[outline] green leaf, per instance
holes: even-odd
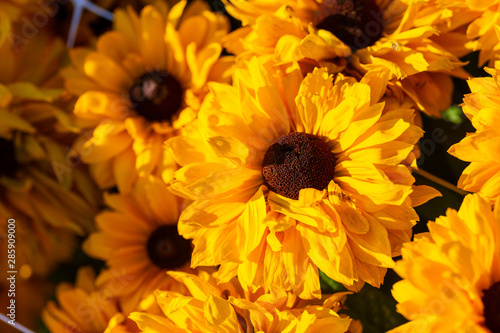
[[[347,290],[342,284],[331,279],[323,272],[319,270],[320,283],[321,291],[323,294],[334,294],[332,293],[347,291]]]
[[[386,295],[380,290],[367,284],[366,284],[360,292],[355,294],[349,295],[345,303],[348,309],[340,311],[350,316],[351,318],[360,320],[363,326],[363,332],[378,333],[383,333],[405,323],[406,319],[400,314],[396,312],[396,301],[392,298]]]
[[[464,116],[461,107],[457,105],[453,105],[450,107],[442,113],[443,119],[448,122],[450,122],[454,124],[460,124],[464,121]]]

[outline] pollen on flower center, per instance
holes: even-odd
[[[289,198],[297,200],[301,189],[310,188],[314,188],[320,190],[326,189],[330,181],[334,178],[335,166],[335,160],[334,155],[328,145],[320,137],[309,134],[296,132],[284,135],[274,142],[268,149],[264,157],[262,168],[262,173],[264,180],[264,184],[272,191]]]
[[[374,44],[382,35],[384,25],[381,12],[374,0],[325,0],[320,6],[315,18],[316,28],[329,31],[347,45],[354,51]]]
[[[14,148],[13,141],[0,138],[0,177],[4,175],[9,177],[13,176],[18,166],[15,156],[15,152]]]
[[[161,121],[165,120],[169,121],[181,108],[183,100],[183,89],[180,83],[171,75],[167,72],[163,71],[155,71],[146,74],[138,79],[130,90],[129,95],[132,106],[137,113],[150,121]]]
[[[500,333],[500,281],[491,286],[488,290],[484,291],[484,295],[482,299],[484,306],[484,310],[485,326],[493,333]]]
[[[192,250],[190,242],[179,235],[177,229],[177,225],[163,225],[153,231],[147,242],[147,252],[150,259],[154,264],[162,269],[173,269],[178,268],[190,261]]]

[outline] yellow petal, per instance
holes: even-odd
[[[307,254],[318,268],[322,270],[325,274],[336,281],[347,285],[351,285],[357,280],[356,275],[356,268],[354,264],[353,254],[350,251],[349,247],[345,246],[341,248],[337,245],[338,240],[335,236],[328,232],[318,232],[311,228],[305,225],[298,225],[297,227],[302,237],[302,243]]]
[[[128,149],[119,154],[115,157],[113,161],[113,171],[116,181],[120,193],[128,193],[130,190],[132,185],[137,178],[137,174],[135,168],[136,155],[132,149]]]
[[[35,133],[36,129],[30,124],[21,118],[5,110],[0,109],[0,118],[2,119],[2,123],[0,124],[0,128],[5,127],[9,132],[11,129],[15,129],[30,133]]]
[[[293,289],[300,297],[305,299],[316,298],[320,297],[319,277],[317,267],[314,266],[308,257],[306,252],[302,245],[301,235],[295,228],[291,228],[284,232],[283,249],[283,264],[287,273],[288,279]]]
[[[193,297],[199,300],[205,301],[212,295],[218,295],[219,291],[212,285],[198,276],[182,272],[169,271],[168,274],[169,275],[186,286]]]
[[[99,125],[94,131],[94,136],[84,144],[83,149],[84,152],[81,155],[82,159],[87,163],[94,163],[108,160],[126,150],[131,148],[132,142],[132,138],[124,131],[120,131],[114,135],[112,133],[116,131],[114,125],[103,124],[105,125]],[[112,128],[108,128],[109,125]],[[111,129],[111,134],[109,134]]]
[[[369,222],[370,229],[368,233],[362,234],[357,234],[347,231],[350,245],[353,253],[359,260],[375,266],[392,267],[394,266],[394,262],[391,257],[391,249],[388,238],[387,231],[376,219],[367,214],[364,216]]]
[[[329,185],[328,190],[328,197],[333,209],[338,213],[341,219],[344,226],[351,232],[358,234],[366,234],[370,228],[368,221],[364,217],[352,201],[348,198],[346,198],[340,187],[332,181]]]
[[[209,161],[213,160],[217,157],[214,153],[209,147],[204,140],[201,140],[185,136],[177,136],[170,139],[166,142],[166,146],[172,148],[173,156],[177,163],[183,166],[193,163]],[[236,141],[238,139],[232,138]]]
[[[139,43],[141,53],[146,62],[145,61],[146,66],[152,70],[156,70],[165,68],[164,41],[165,27],[165,22],[161,14],[152,6],[147,6],[142,9],[140,16],[141,32]]]
[[[63,90],[57,89],[41,89],[31,83],[25,82],[18,82],[8,85],[9,89],[12,94],[17,97],[35,100],[51,101],[60,96],[63,92]]]
[[[231,159],[235,160],[241,164],[245,163],[247,158],[250,152],[248,147],[236,138],[234,137],[226,137],[219,136],[215,137],[208,138],[208,142],[217,156],[219,157]]]
[[[267,227],[264,221],[266,214],[266,204],[264,194],[261,186],[247,203],[245,209],[237,221],[237,234],[238,232],[237,243],[240,244],[240,253],[245,256],[246,256],[256,248],[262,240]]]
[[[158,315],[138,312],[134,312],[129,315],[130,319],[134,321],[143,332],[160,333],[167,331],[175,333],[186,332],[180,329],[170,321],[168,319]]]
[[[106,55],[95,52],[89,54],[85,59],[84,69],[87,76],[91,78],[96,82],[98,82],[104,88],[114,92],[121,93],[128,91],[133,83],[132,79],[126,74],[122,68]]]
[[[420,205],[432,199],[437,197],[441,197],[442,195],[439,191],[431,187],[423,185],[418,186],[414,185],[416,186],[413,186],[413,191],[410,196],[410,197],[412,201],[412,206],[415,207]]]
[[[149,176],[139,181],[144,182],[145,190],[148,202],[153,212],[159,220],[167,222],[170,224],[174,224],[177,220],[179,216],[178,206],[179,204],[176,198],[172,193],[168,191],[166,184],[162,182],[158,177]]]
[[[209,325],[218,332],[224,332],[231,333],[238,332],[240,328],[236,314],[235,310],[229,302],[217,296],[210,294],[204,305],[205,317],[206,320]]]

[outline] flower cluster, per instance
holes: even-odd
[[[216,332],[500,332],[500,132],[495,125],[500,116],[500,2],[444,0],[211,0],[5,0],[0,3],[0,198],[2,264],[0,304],[8,306],[3,330],[40,330],[57,333]]]

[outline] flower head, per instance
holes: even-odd
[[[498,98],[500,91],[498,84],[500,81],[500,63],[496,62],[494,68],[489,68],[485,69],[493,76],[484,78],[471,78],[468,82],[472,93],[465,96],[463,106],[463,110],[467,117],[471,120],[472,124],[476,129],[476,133],[470,133],[461,141],[450,148],[448,152],[452,155],[460,159],[471,163],[464,170],[458,182],[458,187],[471,192],[478,192],[487,197],[493,202],[500,196],[500,163],[496,156],[499,151],[497,147],[500,134],[498,127],[497,116],[500,105],[500,101]]]
[[[500,247],[499,243],[500,227],[500,201],[496,203],[493,212],[488,200],[479,194],[466,196],[459,211],[448,209],[446,215],[428,223],[429,233],[417,235],[415,241],[404,245],[402,252],[403,260],[396,263],[396,270],[404,279],[394,285],[393,294],[398,303],[397,309],[411,321],[391,332],[498,332],[500,328],[500,318],[498,310],[500,306]]]
[[[56,72],[64,53],[64,47],[61,41],[50,37],[42,31],[37,37],[26,44],[18,45],[6,42],[0,46],[3,61],[0,65],[0,135],[1,156],[0,179],[0,217],[6,221],[12,218],[17,220],[16,229],[19,237],[23,239],[16,252],[20,269],[24,267],[22,277],[27,279],[33,274],[46,275],[59,263],[70,258],[74,248],[77,235],[83,236],[93,229],[93,218],[99,204],[98,194],[84,168],[70,159],[68,153],[68,147],[74,139],[78,130],[74,125],[66,107],[70,103],[65,96]],[[2,224],[2,235],[6,234],[7,224]]]
[[[128,192],[138,176],[153,174],[162,177],[168,181],[176,167],[170,157],[163,153],[162,145],[167,138],[178,134],[181,128],[195,117],[200,104],[207,91],[206,82],[211,81],[225,82],[230,79],[228,72],[232,63],[232,57],[219,58],[222,48],[219,41],[229,28],[227,20],[219,14],[210,12],[208,5],[196,0],[188,5],[185,0],[168,9],[166,3],[157,2],[155,6],[150,5],[143,8],[139,15],[130,8],[115,11],[114,29],[100,36],[95,50],[78,48],[71,51],[72,67],[64,70],[67,89],[78,97],[74,111],[79,120],[79,126],[86,130],[77,144],[81,148],[78,152],[84,162],[91,164],[92,173],[100,188],[108,188],[117,185],[121,192]]]
[[[298,68],[280,77],[283,86],[278,86],[271,73],[254,59],[235,74],[234,86],[211,84],[212,95],[208,97],[189,135],[170,139],[167,143],[181,167],[170,184],[174,191],[195,201],[180,216],[179,231],[184,237],[192,239],[195,246],[191,265],[221,265],[221,277],[224,281],[236,275],[245,289],[254,290],[262,286],[292,289],[302,298],[320,297],[318,267],[331,278],[355,289],[365,281],[376,286],[382,282],[386,269],[393,266],[392,256],[399,254],[400,245],[411,238],[411,228],[418,218],[413,209],[412,195],[423,194],[421,203],[432,197],[432,190],[422,194],[421,188],[412,186],[414,180],[408,167],[413,160],[412,149],[423,132],[411,123],[414,111],[377,103],[386,87],[371,89],[369,84],[339,75],[334,79],[323,69],[316,69],[303,80]]]
[[[158,178],[151,176],[140,178],[129,194],[105,194],[105,203],[113,210],[102,212],[96,216],[98,231],[90,235],[83,245],[84,250],[93,257],[105,260],[109,269],[100,275],[97,281],[98,286],[103,286],[115,284],[119,281],[123,286],[122,288],[108,288],[114,290],[114,296],[119,298],[123,311],[127,313],[138,308],[140,302],[147,298],[156,289],[163,289],[176,290],[177,282],[165,274],[166,270],[181,270],[192,272],[189,268],[192,250],[190,241],[186,240],[178,235],[177,224],[181,202],[167,190],[166,185]]]
[[[271,2],[263,6],[259,1],[232,1],[227,7],[229,12],[250,25],[234,33],[234,39],[229,38],[227,46],[234,46],[237,54],[244,50],[257,54],[273,52],[275,60],[279,62],[312,60],[332,69],[331,63],[343,66],[348,65],[340,59],[334,62],[335,58],[348,57],[355,66],[367,70],[383,67],[388,69],[399,79],[425,71],[436,71],[449,70],[460,66],[459,60],[429,39],[440,32],[429,26],[414,27],[413,21],[415,14],[416,4],[406,4],[402,1],[347,1],[302,2],[292,1],[284,5],[280,2]],[[250,7],[262,8],[252,12],[259,14],[250,19]],[[273,26],[273,30],[264,30]]]
[[[56,292],[57,304],[53,301],[48,301],[45,308],[42,313],[42,318],[45,324],[51,332],[114,333],[131,333],[138,332],[137,326],[124,315],[121,313],[116,299],[114,299],[106,289],[99,289],[94,286],[95,275],[91,266],[80,267],[78,271],[75,286],[65,282],[58,285]]]
[[[403,92],[414,99],[416,106],[428,114],[438,116],[451,103],[452,83],[449,74],[466,77],[466,73],[457,69],[463,65],[456,56],[431,39],[440,32],[430,25],[415,26],[414,22],[419,8],[416,2],[406,3],[402,1],[334,1],[290,1],[285,4],[278,1],[263,2],[262,1],[230,1],[226,8],[231,14],[242,20],[245,26],[230,34],[226,39],[225,46],[240,57],[246,59],[254,55],[264,55],[279,63],[299,62],[303,68],[318,66],[328,68],[329,72],[359,73],[363,74],[369,71],[384,69],[390,73],[391,80],[403,86]],[[427,84],[439,89],[445,105],[435,105],[426,101],[433,98],[424,94],[418,96],[415,92]],[[415,75],[419,75],[419,79],[407,80]],[[423,73],[430,73],[438,75],[420,75]],[[445,80],[446,86],[440,85]]]

